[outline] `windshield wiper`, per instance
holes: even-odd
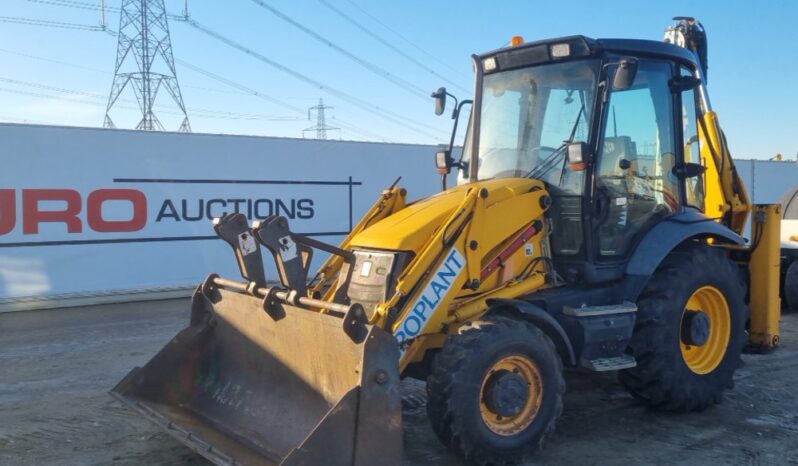
[[[582,105],[569,135],[569,139],[565,141],[541,164],[529,171],[525,176],[526,177],[536,178],[540,175],[547,172],[558,160],[559,156],[564,153],[563,149],[565,149],[569,144],[573,142],[579,122],[584,113],[585,107],[583,103]]]

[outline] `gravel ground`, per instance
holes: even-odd
[[[187,322],[188,306],[186,299],[157,302],[0,314],[0,464],[19,465],[65,464],[108,465],[208,465],[206,461],[112,399],[106,392],[134,366],[145,364]],[[554,435],[535,459],[535,464],[569,465],[652,464],[736,464],[758,465],[798,463],[798,315],[788,315],[783,318],[782,347],[771,355],[745,355],[745,365],[735,376],[736,387],[722,403],[701,414],[678,415],[655,413],[640,406],[620,387],[613,374],[567,373],[565,408]],[[406,465],[434,464],[461,465],[439,442],[426,422],[424,384],[407,379],[403,384]]]

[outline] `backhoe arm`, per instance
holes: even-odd
[[[719,125],[717,114],[713,111],[708,111],[703,114],[699,123],[701,155],[702,162],[707,168],[705,175],[705,213],[712,218],[717,218],[738,234],[743,234],[752,206],[743,182],[735,166],[722,131]]]

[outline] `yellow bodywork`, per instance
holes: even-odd
[[[717,113],[710,111],[704,114],[702,118],[703,122],[699,127],[699,132],[701,152],[701,161],[707,169],[705,176],[706,189],[705,212],[708,217],[720,219],[730,213],[730,228],[739,234],[743,233],[752,206],[742,180],[736,171],[730,154],[718,122]]]
[[[752,236],[753,242],[749,265],[750,279],[750,304],[751,312],[750,341],[751,345],[763,349],[769,349],[777,346],[780,338],[779,331],[779,324],[781,309],[781,303],[779,295],[780,263],[780,239],[781,207],[778,203],[773,205],[755,205],[752,229]]]
[[[532,179],[506,178],[463,185],[407,205],[401,187],[388,190],[344,241],[342,247],[349,249],[411,251],[415,256],[398,278],[395,294],[371,314],[370,322],[384,328],[389,325],[402,344],[401,370],[410,362],[420,360],[427,349],[441,347],[447,333],[469,319],[477,318],[486,311],[488,299],[516,297],[546,286],[545,267],[535,258],[546,257],[546,228],[543,220],[548,194],[542,182]],[[443,277],[445,289],[438,285],[434,309],[416,302],[436,278],[434,272],[448,263],[462,266],[453,277]],[[343,265],[340,259],[332,258],[322,267],[323,277],[335,277]],[[485,268],[504,251],[506,255],[498,266],[488,273]],[[402,342],[403,328],[406,324],[406,330],[419,331]],[[315,290],[320,293],[329,280],[323,278]],[[532,231],[536,233],[522,242],[518,238]],[[324,296],[329,297],[335,292],[329,289]],[[424,313],[425,322],[421,322],[419,311]],[[410,324],[419,323],[418,330]]]
[[[745,230],[749,215],[754,210],[751,232],[752,243],[745,247],[729,247],[742,252],[740,261],[748,271],[750,283],[749,288],[751,317],[750,344],[762,350],[778,346],[779,336],[780,303],[779,288],[780,266],[780,204],[752,206],[742,180],[734,166],[733,160],[721,131],[716,113],[711,111],[705,113],[699,130],[702,163],[707,169],[705,173],[705,214],[719,222],[727,220],[727,225],[735,232],[742,235]]]

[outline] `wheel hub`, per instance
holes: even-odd
[[[679,342],[683,359],[688,368],[694,373],[700,375],[708,374],[718,367],[724,359],[731,336],[731,314],[728,302],[722,291],[718,288],[710,285],[706,285],[695,290],[688,300],[682,312]]]
[[[681,339],[684,344],[688,345],[701,347],[708,341],[710,333],[710,327],[711,323],[709,318],[706,313],[700,310],[688,310],[684,313],[681,330]]]
[[[503,370],[495,372],[488,380],[485,389],[485,402],[488,408],[493,412],[504,417],[510,417],[515,416],[520,413],[522,409],[526,404],[530,394],[529,386],[523,377],[516,372]]]
[[[543,398],[543,380],[540,370],[535,362],[525,355],[513,354],[501,358],[486,372],[480,391],[480,412],[484,423],[490,430],[499,435],[506,436],[514,435],[526,429],[535,419],[541,407]]]

